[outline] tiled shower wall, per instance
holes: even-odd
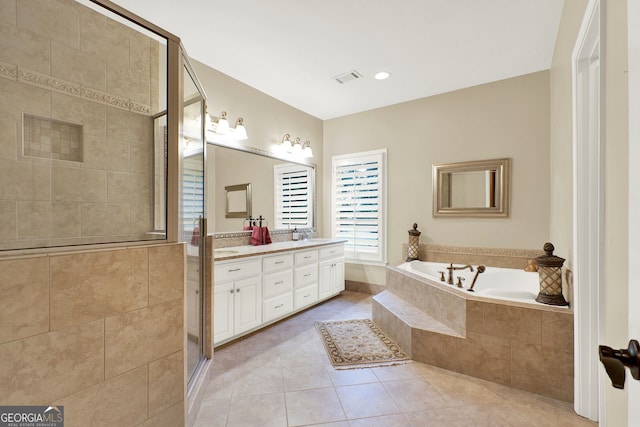
[[[65,410],[65,426],[119,426],[178,427],[184,425],[184,303],[183,299],[186,257],[184,244],[166,244],[84,252],[73,252],[16,258],[0,258],[0,401],[0,405],[63,405]]]
[[[137,239],[153,229],[153,124],[150,114],[159,109],[159,65],[162,46],[156,41],[71,0],[5,0],[0,3],[0,148],[0,249],[7,249]],[[71,161],[33,157],[23,151],[23,118],[24,114],[82,126],[82,161]]]

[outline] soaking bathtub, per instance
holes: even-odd
[[[494,267],[485,267],[485,272],[478,274],[472,293],[467,290],[471,285],[476,274],[478,266],[473,265],[473,273],[468,269],[456,270],[452,273],[454,284],[450,285],[440,280],[441,276],[440,272],[444,272],[445,280],[448,276],[447,268],[449,264],[429,262],[416,260],[399,265],[399,269],[412,273],[437,282],[447,286],[454,290],[458,290],[462,292],[468,292],[469,296],[480,297],[524,303],[539,304],[535,299],[539,291],[538,273],[515,269]],[[458,277],[462,278],[462,288],[457,288]],[[459,263],[453,266],[461,267]]]

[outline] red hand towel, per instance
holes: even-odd
[[[253,227],[250,242],[253,245],[261,245],[261,232],[260,227]]]
[[[271,239],[268,227],[263,227],[263,244],[270,244],[272,243],[272,239]]]

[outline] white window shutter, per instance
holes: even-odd
[[[359,153],[333,157],[332,192],[332,237],[348,240],[345,246],[347,259],[353,262],[361,261],[365,262],[386,263],[386,225],[385,221],[386,201],[386,150],[378,150],[373,152]]]
[[[313,226],[313,180],[311,168],[303,165],[282,164],[274,166],[275,228],[308,228]]]

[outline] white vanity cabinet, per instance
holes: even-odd
[[[312,249],[310,250],[298,251],[295,255],[294,286],[294,309],[301,309],[314,303],[319,300],[318,291],[318,249]]]
[[[241,261],[214,263],[214,333],[213,340],[214,344],[258,327],[262,322],[262,302],[261,269],[260,259],[249,259]]]
[[[262,263],[263,267],[263,322],[268,322],[290,313],[293,309],[293,267],[294,257],[293,253],[287,253],[277,255],[265,256]]]
[[[324,247],[319,249],[319,294],[319,298],[321,299],[331,295],[336,294],[345,289],[344,272],[344,244],[334,245]]]
[[[323,246],[287,248],[276,253],[269,253],[250,255],[231,260],[215,260],[214,265],[214,346],[223,343],[290,315],[324,299],[334,296],[344,289],[344,257],[343,242]]]

